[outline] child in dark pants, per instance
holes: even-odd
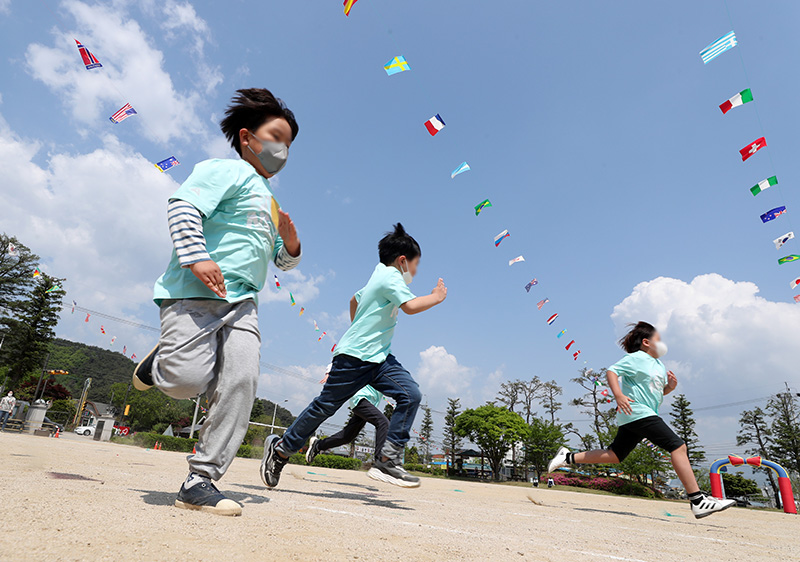
[[[311,437],[306,455],[307,463],[311,464],[317,455],[331,449],[353,442],[368,423],[374,426],[376,431],[374,454],[375,459],[379,458],[387,437],[389,425],[389,419],[377,408],[384,395],[368,385],[354,395],[349,402],[351,410],[351,416],[343,429],[330,437],[319,439],[315,437]]]
[[[671,371],[667,372],[659,358],[666,354],[667,348],[656,329],[647,322],[638,322],[620,342],[627,355],[607,370],[608,385],[612,390],[617,403],[618,433],[609,448],[585,452],[573,453],[563,446],[549,464],[548,472],[573,464],[617,464],[624,460],[643,439],[647,439],[670,453],[673,466],[687,493],[695,518],[702,518],[735,505],[733,500],[720,500],[707,495],[700,491],[688,457],[686,445],[658,415],[658,410],[665,396],[677,387],[677,378]]]

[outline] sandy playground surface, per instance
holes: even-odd
[[[244,505],[243,517],[228,518],[177,509],[171,504],[187,470],[184,454],[96,442],[87,437],[67,435],[59,439],[0,433],[3,482],[0,527],[0,560],[182,560],[357,560],[448,561],[452,560],[621,561],[800,560],[798,517],[775,512],[761,512],[734,508],[702,520],[695,520],[684,502],[654,501],[560,491],[424,478],[421,488],[406,490],[369,480],[364,473],[287,465],[279,488],[268,492],[259,481],[259,460],[236,459],[219,487]],[[78,474],[88,480],[64,477]]]

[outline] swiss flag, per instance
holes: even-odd
[[[739,151],[741,155],[743,161],[745,161],[762,148],[767,146],[765,138],[761,137]]]

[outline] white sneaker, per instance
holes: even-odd
[[[549,463],[547,472],[551,473],[560,468],[567,466],[568,464],[566,461],[567,455],[571,451],[565,447],[561,447],[556,454],[553,459]]]
[[[696,518],[702,518],[717,512],[725,510],[735,505],[736,501],[729,499],[720,499],[704,494],[701,500],[698,504],[691,503],[691,509]]]

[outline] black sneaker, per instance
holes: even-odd
[[[319,444],[321,440],[316,437],[312,437],[310,440],[308,449],[306,453],[306,460],[308,465],[311,465],[316,456],[320,453]]]
[[[261,477],[263,482],[267,487],[272,488],[276,487],[279,482],[281,472],[283,468],[287,463],[288,459],[281,456],[276,450],[276,446],[280,438],[276,435],[270,435],[265,442],[264,453],[261,464]]]
[[[156,345],[137,365],[134,370],[132,379],[132,383],[135,389],[142,391],[146,391],[153,386],[152,372],[152,368],[155,356],[160,346]]]
[[[395,464],[392,460],[384,461],[378,459],[373,463],[373,467],[368,471],[367,475],[372,479],[392,484],[401,487],[411,488],[420,486],[420,478],[410,475],[401,465]]]
[[[191,477],[198,478],[202,481],[188,488],[183,483],[174,504],[176,507],[189,510],[197,510],[225,516],[240,516],[242,512],[242,506],[236,502],[225,497],[210,480],[201,476],[194,474]]]

